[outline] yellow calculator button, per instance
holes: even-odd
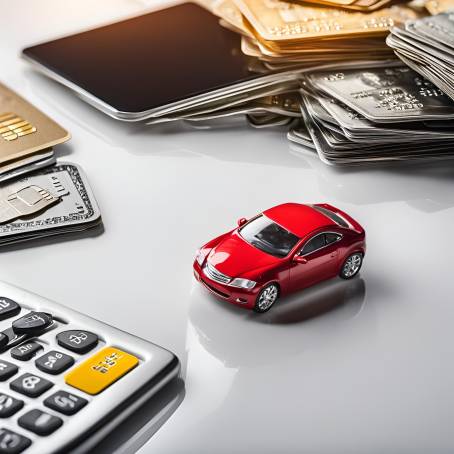
[[[113,347],[106,347],[101,350],[83,362],[65,376],[65,383],[87,393],[94,395],[99,393],[139,364],[139,359],[130,354]]]

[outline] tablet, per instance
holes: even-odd
[[[241,52],[241,38],[235,33],[219,25],[219,18],[192,2],[178,5],[27,48],[23,50],[23,56],[34,63],[46,74],[74,90],[88,102],[115,118],[127,120],[139,120],[161,112],[165,106],[174,105],[233,85],[244,84],[262,76],[248,71],[252,59]]]

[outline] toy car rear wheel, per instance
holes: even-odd
[[[267,311],[272,307],[279,297],[279,289],[276,284],[272,283],[263,288],[258,295],[256,301],[253,311],[260,313],[263,313]]]
[[[349,255],[343,264],[340,271],[339,276],[344,279],[350,279],[357,275],[362,265],[363,257],[362,253],[357,252]]]

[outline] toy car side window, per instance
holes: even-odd
[[[326,233],[325,234],[325,240],[327,245],[334,243],[338,241],[342,238],[342,235],[332,232],[328,232]]]
[[[301,251],[300,255],[304,256],[324,247],[326,245],[325,238],[325,234],[323,233],[317,235],[306,242]]]

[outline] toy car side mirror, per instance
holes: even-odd
[[[238,219],[237,223],[239,227],[240,227],[246,223],[247,223],[247,219],[243,217],[243,218]]]
[[[297,254],[293,257],[293,260],[295,263],[306,264],[308,260],[302,256]]]

